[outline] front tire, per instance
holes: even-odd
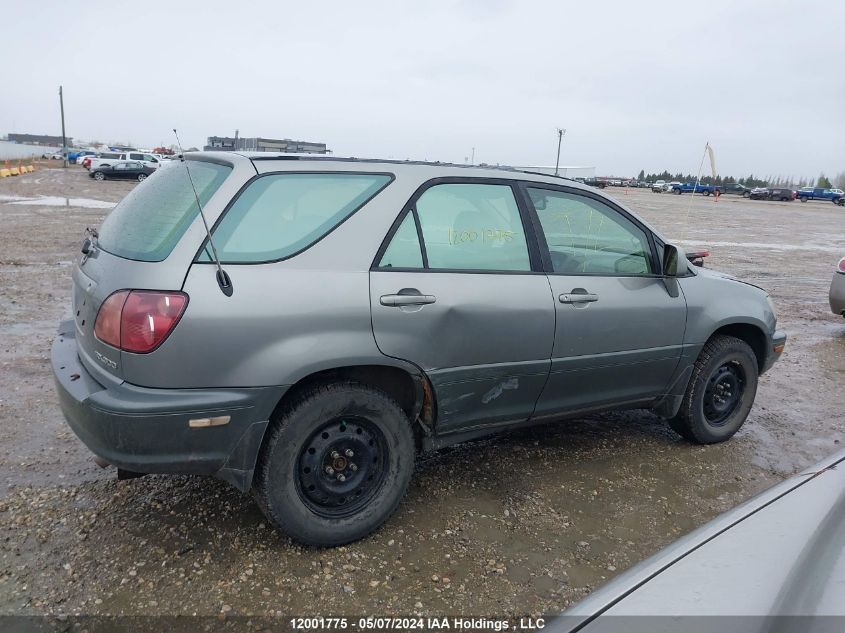
[[[141,173],[137,175],[137,181],[140,182],[144,181],[147,177],[147,175],[142,173]]]
[[[742,340],[730,336],[718,335],[713,337],[706,343],[693,368],[693,372],[678,414],[669,421],[671,428],[690,442],[707,444],[725,441],[734,435],[745,421],[752,407],[756,393],[758,380],[758,367],[756,357],[750,346]]]
[[[106,180],[105,179],[105,175],[101,172],[95,172],[93,176],[95,180],[100,181]]]
[[[256,469],[254,491],[257,502],[273,525],[301,543],[318,546],[337,546],[363,538],[379,528],[395,511],[405,493],[414,468],[415,445],[411,426],[406,415],[394,400],[382,392],[359,383],[345,382],[317,387],[302,394],[273,422],[261,451]]]

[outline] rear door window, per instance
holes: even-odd
[[[151,262],[162,261],[169,255],[198,213],[198,209],[185,166],[180,164],[159,171],[141,186],[137,186],[116,206],[103,222],[99,230],[98,246],[107,252],[128,259]],[[204,206],[231,172],[231,167],[203,161],[191,160],[190,172],[201,202]]]
[[[213,232],[214,243],[221,261],[227,263],[258,263],[276,261],[288,258],[308,248],[334,229],[380,192],[393,178],[387,174],[338,173],[276,173],[258,177],[242,191]],[[207,246],[199,256],[198,261],[211,261]]]
[[[473,183],[450,183],[431,186],[422,194],[416,204],[428,265],[432,269],[467,270],[531,271],[531,267],[526,239],[519,210],[510,185]]]

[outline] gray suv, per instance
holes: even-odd
[[[690,265],[682,253],[629,210],[590,187],[569,180],[509,170],[384,161],[226,153],[198,153],[160,170],[134,189],[85,240],[73,273],[73,319],[61,324],[51,355],[63,413],[76,434],[103,462],[117,466],[120,477],[146,473],[213,474],[254,495],[272,523],[300,542],[325,546],[354,541],[377,529],[397,508],[410,480],[416,454],[513,427],[609,410],[647,408],[659,413],[682,436],[698,444],[725,441],[741,427],[753,404],[759,375],[772,366],[786,344],[765,291],[734,278]]]

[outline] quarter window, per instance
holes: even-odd
[[[511,187],[507,185],[471,183],[451,183],[432,186],[423,193],[416,204],[429,269],[474,270],[531,271],[526,239],[519,211]]]
[[[420,244],[413,212],[408,212],[401,223],[379,263],[379,267],[386,268],[423,268],[423,262]]]
[[[259,177],[244,190],[228,210],[212,235],[221,261],[231,263],[255,263],[279,260],[289,257],[307,248],[326,235],[384,188],[390,182],[390,176],[382,174],[327,173],[301,174],[281,173]],[[199,261],[211,261],[206,247],[199,257]]]
[[[654,273],[648,240],[644,231],[627,218],[607,205],[590,197],[537,188],[529,188],[528,193],[539,218],[548,247],[554,273],[575,274],[627,275],[640,275]]]

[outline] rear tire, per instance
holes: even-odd
[[[756,356],[748,344],[734,337],[718,335],[711,338],[705,345],[694,365],[693,372],[678,414],[669,420],[670,427],[690,442],[707,444],[725,441],[734,435],[745,421],[753,405],[758,381],[758,368]]]
[[[101,172],[95,172],[93,176],[95,180],[100,181],[106,180],[105,179],[105,175]]]
[[[395,511],[405,493],[414,468],[415,444],[411,426],[406,415],[394,400],[382,392],[356,382],[344,382],[317,387],[302,394],[273,422],[262,447],[255,474],[254,495],[264,513],[273,525],[301,543],[318,546],[337,546],[363,538],[379,528]]]
[[[137,175],[137,181],[140,182],[144,181],[147,177],[147,175],[142,173]]]
[[[802,202],[807,202],[808,198],[806,197],[799,197],[799,200]]]

